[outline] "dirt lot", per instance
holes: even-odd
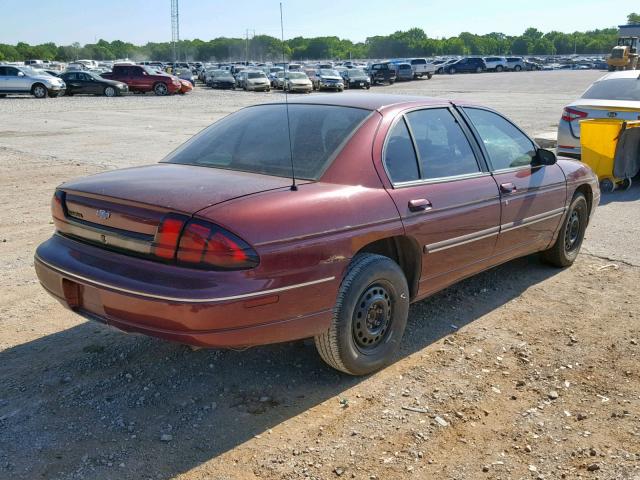
[[[55,186],[66,179],[110,169],[153,162],[213,120],[246,104],[282,98],[280,93],[213,92],[199,88],[187,97],[65,98],[40,101],[26,97],[0,100],[0,431],[0,479],[272,479],[316,478],[399,479],[411,478],[492,479],[640,479],[640,316],[636,291],[640,281],[640,250],[637,246],[640,217],[640,188],[604,196],[576,265],[561,271],[542,265],[535,256],[514,261],[462,283],[412,307],[404,348],[394,365],[368,378],[343,377],[323,364],[309,341],[256,348],[242,352],[191,349],[140,336],[125,334],[74,316],[45,294],[34,275],[32,256],[37,245],[52,233],[48,202]],[[563,106],[581,93],[601,73],[586,71],[447,76],[374,90],[474,99],[505,112],[533,134],[554,129]]]

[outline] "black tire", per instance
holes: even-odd
[[[501,72],[503,71],[503,67],[500,65],[498,65],[495,69],[496,72]]]
[[[389,83],[391,85],[393,85],[395,82],[395,80],[390,80]]]
[[[522,70],[522,67],[520,65],[516,65],[514,68],[515,71],[518,72]]]
[[[452,75],[456,73],[456,69],[453,67],[452,67],[448,69],[448,73]]]
[[[322,359],[333,368],[351,375],[366,375],[382,368],[390,363],[398,349],[406,326],[409,307],[409,292],[406,279],[400,267],[388,257],[366,253],[354,257],[340,286],[330,328],[324,333],[315,337],[316,347]]]
[[[482,69],[481,67],[477,67],[476,69],[476,73],[482,73]]]
[[[107,97],[114,97],[118,95],[118,92],[116,88],[112,86],[108,86],[104,88],[103,94]]]
[[[578,254],[584,238],[584,234],[588,223],[589,215],[588,204],[585,197],[582,193],[576,193],[573,198],[566,215],[560,227],[557,240],[551,248],[542,253],[542,259],[547,263],[560,268],[569,266],[573,264]]]
[[[164,96],[168,95],[169,91],[169,90],[166,84],[161,82],[159,82],[154,85],[153,90],[155,95],[160,96]]]
[[[609,178],[605,178],[607,179],[603,179],[600,183],[600,189],[604,192],[608,193],[612,193],[617,187],[616,182]]]
[[[0,98],[6,98],[7,94],[0,94]]]
[[[433,76],[433,74],[429,73],[427,73],[427,76],[428,80],[431,80]]]
[[[31,92],[32,94],[35,98],[43,99],[48,97],[49,93],[47,89],[44,85],[40,83],[37,83],[32,86]]]

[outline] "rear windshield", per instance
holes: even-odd
[[[250,172],[283,177],[291,176],[291,154],[293,158],[295,177],[316,181],[329,165],[344,143],[371,112],[363,109],[337,106],[292,104],[288,106],[291,144],[290,148],[287,121],[286,104],[271,104],[245,108],[215,123],[172,152],[163,162],[193,165]]]
[[[411,59],[411,64],[414,65],[425,64],[427,63],[425,59],[413,59],[412,61]]]
[[[291,72],[288,75],[289,79],[307,79],[307,77],[305,73]]]
[[[587,99],[618,100],[627,101],[640,101],[640,80],[637,78],[623,78],[621,79],[613,79],[596,82],[583,94],[582,98]]]
[[[262,78],[266,78],[265,74],[261,72],[249,72],[247,75],[248,78],[253,79]]]

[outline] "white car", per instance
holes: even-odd
[[[580,138],[580,121],[585,119],[600,118],[607,118],[625,120],[640,120],[640,72],[635,70],[613,72],[605,75],[590,86],[579,99],[565,107],[558,126],[557,141],[557,154],[580,159],[581,155]]]
[[[43,71],[28,66],[0,65],[0,97],[4,97],[8,94],[30,94],[37,98],[55,97],[63,95],[66,89],[66,84],[62,79],[51,75]]]
[[[501,72],[508,69],[508,63],[506,57],[483,57],[486,64],[487,71],[492,71]]]
[[[413,78],[421,78],[425,75],[430,80],[436,71],[436,66],[431,63],[427,62],[426,58],[413,58],[406,61],[410,63],[413,73]]]

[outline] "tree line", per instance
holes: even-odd
[[[364,42],[357,43],[334,36],[309,38],[297,37],[282,42],[278,39],[267,35],[257,35],[249,39],[220,37],[207,41],[197,39],[180,41],[177,47],[180,60],[229,61],[249,59],[259,61],[276,61],[285,58],[295,60],[318,59],[352,59],[448,55],[541,55],[600,54],[609,52],[617,40],[617,28],[608,28],[582,32],[566,33],[555,31],[544,33],[535,28],[529,28],[520,36],[510,36],[498,32],[481,35],[464,32],[455,37],[443,38],[430,38],[421,28],[413,28],[406,31],[398,31],[389,35],[368,37]],[[173,47],[171,42],[150,42],[144,45],[137,45],[119,40],[109,42],[102,39],[95,43],[83,45],[77,44],[59,46],[52,42],[36,45],[20,42],[14,45],[0,44],[0,61],[22,61],[28,59],[54,60],[67,62],[83,58],[102,60],[124,59],[173,61]],[[629,23],[640,22],[640,15],[630,13],[628,17]]]

